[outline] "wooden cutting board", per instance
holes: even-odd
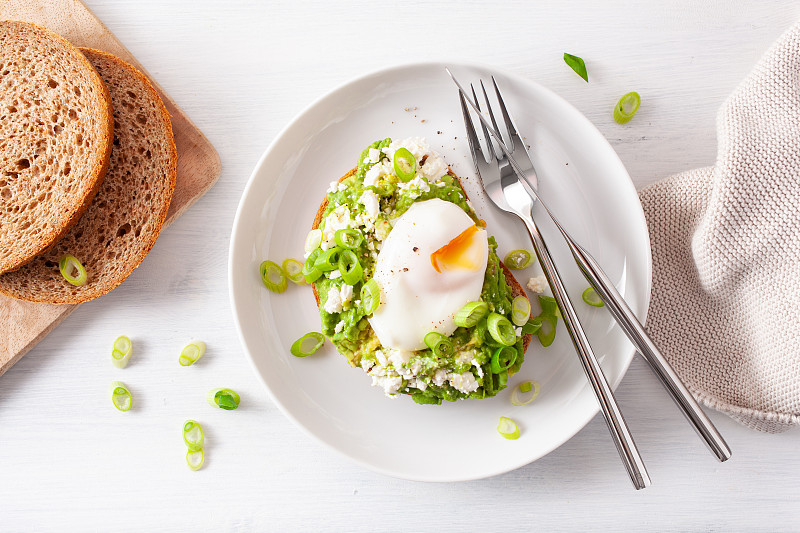
[[[170,224],[207,191],[218,179],[221,169],[220,159],[213,146],[138,62],[81,0],[0,0],[0,20],[7,19],[26,21],[45,26],[60,34],[77,46],[94,48],[112,53],[136,66],[146,75],[157,89],[172,118],[172,124],[178,156],[176,186],[166,222]],[[78,305],[59,305],[39,304],[17,300],[0,295],[0,376],[71,313]]]

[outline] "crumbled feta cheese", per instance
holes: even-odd
[[[448,166],[440,156],[434,152],[430,152],[424,163],[420,168],[422,175],[432,182],[436,182],[437,181],[448,172]]]
[[[332,181],[330,184],[330,186],[327,192],[329,193],[333,193],[337,192],[338,187],[339,183],[338,181]]]
[[[326,301],[324,305],[324,310],[329,313],[338,313],[342,311],[342,303],[339,291],[333,290],[329,290],[328,292]]]
[[[336,231],[342,229],[347,229],[351,227],[352,221],[348,207],[346,205],[342,205],[333,210],[326,218],[323,233],[323,237],[320,248],[324,251],[336,244],[334,238]]]
[[[350,302],[352,300],[354,292],[354,286],[346,284],[343,284],[340,289],[339,294],[340,292],[340,297],[342,304]]]
[[[438,369],[433,377],[433,381],[436,386],[442,386],[447,380],[447,374],[446,370],[442,369]]]
[[[386,356],[383,352],[382,350],[376,350],[374,353],[376,358],[379,365],[384,367],[388,365],[388,361]]]
[[[337,279],[341,277],[341,272],[338,270],[333,270],[328,273],[328,277],[332,280]]]
[[[368,359],[364,358],[362,358],[360,363],[362,368],[365,372],[369,372],[369,370],[373,367],[375,363],[372,361]]]
[[[345,190],[349,187],[348,186],[347,184],[342,182],[338,182],[337,191],[340,192]]]
[[[334,330],[335,333],[340,333],[344,327],[344,321],[340,321],[335,325]]]
[[[515,333],[517,337],[520,337],[522,334],[522,327],[516,327],[515,329]]]
[[[365,174],[364,182],[364,186],[375,186],[378,180],[383,176],[393,174],[393,164],[387,161],[374,164]]]
[[[481,365],[480,364],[477,360],[478,359],[474,359],[470,362],[476,369],[476,371],[479,377],[482,378],[484,377],[484,372]]]
[[[396,369],[400,368],[410,361],[410,359],[413,354],[413,352],[402,350],[392,350],[391,354],[388,357],[388,359]]]
[[[371,147],[368,151],[368,161],[371,163],[375,163],[379,162],[381,157],[381,153],[377,148],[373,148]]]
[[[535,293],[540,294],[544,292],[548,288],[548,284],[545,275],[538,275],[540,276],[530,278],[527,283],[528,288]]]
[[[401,377],[377,376],[372,375],[372,386],[381,386],[384,390],[385,394],[390,397],[394,397],[401,386],[403,381]]]
[[[462,364],[471,362],[474,358],[474,354],[471,350],[467,352],[461,352],[456,355],[455,359],[457,363]]]
[[[463,393],[469,393],[474,391],[478,388],[478,384],[473,374],[467,371],[460,374],[452,374],[449,381],[452,386]]]
[[[371,190],[365,190],[360,197],[358,201],[360,204],[364,205],[367,218],[368,221],[374,224],[380,211],[378,196]]]

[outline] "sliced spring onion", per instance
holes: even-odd
[[[285,291],[288,284],[287,279],[280,266],[273,262],[268,260],[261,262],[260,269],[260,274],[264,285],[271,291],[277,293],[281,293]]]
[[[114,342],[112,350],[112,363],[117,368],[125,368],[129,361],[132,351],[132,342],[127,336],[119,336]]]
[[[514,298],[512,302],[512,322],[517,326],[522,326],[526,324],[530,316],[531,306],[527,297],[521,295]]]
[[[541,318],[535,317],[528,320],[526,324],[522,326],[522,334],[534,334],[538,332],[541,327],[542,323]]]
[[[549,346],[553,343],[556,333],[557,317],[550,315],[540,315],[539,317],[541,326],[536,333],[539,340],[542,346],[545,347]]]
[[[562,315],[561,314],[556,301],[554,297],[539,294],[538,298],[541,309],[541,314],[550,316],[559,317]]]
[[[497,389],[500,390],[504,389],[506,387],[508,379],[508,371],[504,371],[498,374],[492,374],[496,376],[497,376]]]
[[[290,349],[291,354],[297,357],[305,357],[313,354],[323,345],[325,338],[323,334],[316,332],[310,332],[301,337],[293,343]]]
[[[497,427],[497,431],[505,438],[510,440],[514,440],[518,439],[520,435],[520,431],[516,423],[511,419],[507,417],[500,417],[498,426]]]
[[[442,399],[434,396],[428,395],[422,393],[412,394],[412,399],[415,403],[422,404],[426,404],[441,405]]]
[[[322,271],[316,267],[315,262],[318,257],[321,253],[321,249],[315,249],[306,260],[303,266],[302,273],[307,283],[313,283],[322,276]]]
[[[127,411],[131,409],[132,405],[132,394],[122,382],[118,381],[112,381],[110,388],[110,391],[112,402],[119,411]]]
[[[567,65],[571,68],[582,78],[588,83],[588,75],[585,64],[584,60],[581,58],[572,54],[564,53],[563,59]]]
[[[491,371],[495,374],[499,374],[508,370],[514,363],[518,355],[517,350],[510,346],[503,346],[494,351],[491,360]]]
[[[485,316],[488,311],[488,304],[481,301],[474,301],[466,304],[456,314],[454,318],[455,324],[460,327],[465,327],[470,328],[474,326]]]
[[[357,249],[364,241],[364,236],[360,231],[350,228],[337,230],[335,233],[334,238],[337,245],[342,248],[351,249]]]
[[[630,92],[621,97],[614,109],[613,114],[614,120],[619,124],[624,124],[630,121],[639,109],[641,101],[638,93],[634,92]]]
[[[449,357],[453,355],[454,351],[454,347],[452,341],[440,333],[436,332],[428,332],[424,338],[424,342],[433,352],[437,357]]]
[[[535,381],[525,381],[519,385],[512,391],[511,400],[512,405],[517,406],[523,406],[532,402],[539,395],[540,389],[539,383]]]
[[[345,249],[340,253],[338,261],[338,269],[344,282],[349,285],[354,285],[362,280],[363,269],[354,251],[349,249]]]
[[[240,404],[240,395],[231,389],[225,388],[219,388],[209,391],[206,398],[209,404],[213,407],[217,407],[226,410],[235,410]]]
[[[315,228],[310,231],[307,236],[304,246],[304,250],[308,253],[310,253],[319,248],[321,243],[323,234],[321,229]]]
[[[514,327],[508,319],[502,315],[493,312],[489,314],[487,321],[487,327],[490,334],[493,339],[502,345],[507,346],[513,345],[516,341],[516,336]]]
[[[334,247],[320,253],[315,260],[314,266],[322,272],[327,272],[335,270],[338,268],[338,262],[342,249],[338,247]]]
[[[372,314],[378,307],[380,303],[380,290],[376,280],[372,278],[364,284],[361,290],[361,306],[364,313],[366,315]]]
[[[394,152],[393,164],[395,172],[399,179],[403,182],[407,182],[414,178],[417,168],[417,164],[416,159],[412,153],[406,148],[400,148]]]
[[[523,249],[517,249],[508,253],[505,257],[503,262],[509,269],[523,269],[527,267],[532,263],[533,259],[532,253],[530,251]]]
[[[75,286],[82,286],[86,284],[88,278],[86,270],[79,260],[72,255],[66,254],[59,259],[59,270],[66,281]]]
[[[204,354],[206,350],[206,344],[201,341],[194,341],[183,348],[179,357],[179,364],[182,366],[190,366],[199,360]]]
[[[603,307],[604,305],[603,301],[600,298],[593,287],[588,287],[582,294],[582,298],[585,303],[591,306],[596,307]]]
[[[204,433],[201,424],[194,420],[188,420],[184,423],[183,430],[183,439],[190,451],[197,451],[202,449],[204,444]]]
[[[303,274],[303,263],[300,262],[292,258],[288,258],[283,261],[281,268],[285,277],[296,284],[305,284],[305,278]]]
[[[203,467],[204,461],[204,453],[203,449],[195,450],[194,451],[190,449],[186,455],[186,460],[187,464],[191,470],[196,471]]]

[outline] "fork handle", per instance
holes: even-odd
[[[563,313],[565,325],[575,347],[584,370],[595,394],[609,430],[634,486],[638,490],[650,486],[651,482],[645,466],[617,403],[612,390],[605,377],[601,367],[592,350],[585,333],[581,326],[563,283],[542,237],[530,215],[517,213],[524,222],[529,233],[538,258],[555,299]]]
[[[721,435],[656,346],[623,298],[597,262],[585,249],[571,239],[559,224],[559,228],[564,236],[580,269],[623,330],[649,364],[684,415],[715,456],[721,461],[725,461],[731,457],[731,450]]]

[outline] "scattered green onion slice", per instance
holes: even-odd
[[[502,346],[493,353],[490,364],[492,373],[499,374],[508,370],[514,363],[518,355],[517,351],[514,347],[508,346]]]
[[[313,354],[323,345],[325,338],[323,334],[316,332],[311,332],[304,335],[293,343],[290,349],[291,354],[297,357],[305,357]]]
[[[523,406],[532,402],[539,395],[540,389],[539,383],[535,381],[525,381],[519,385],[512,391],[511,400],[512,405],[517,406]]]
[[[372,314],[378,307],[380,303],[380,290],[376,280],[372,278],[364,284],[361,290],[361,306],[365,315]]]
[[[417,164],[416,159],[412,153],[406,148],[400,148],[395,151],[393,162],[395,173],[402,182],[407,182],[414,178],[417,168]]]
[[[619,124],[624,124],[630,121],[634,116],[638,110],[641,102],[639,94],[635,92],[630,92],[621,97],[614,109],[613,114],[614,120]]]
[[[315,228],[310,231],[307,236],[304,246],[304,250],[309,253],[319,248],[321,243],[323,234],[321,229]]]
[[[498,426],[497,427],[497,431],[505,438],[511,440],[515,440],[519,438],[520,434],[519,428],[515,422],[511,419],[507,417],[500,417]]]
[[[75,286],[82,286],[86,284],[88,278],[86,270],[79,260],[72,255],[66,254],[59,259],[59,270],[66,281]]]
[[[582,294],[582,298],[584,302],[591,306],[596,307],[603,307],[604,305],[603,301],[600,298],[593,287],[588,287]]]
[[[226,410],[234,410],[240,405],[240,398],[239,394],[232,390],[227,388],[220,388],[209,391],[207,395],[207,402],[213,407],[217,407]]]
[[[202,427],[197,421],[192,420],[188,420],[184,423],[183,430],[183,439],[190,451],[197,451],[202,450],[204,443],[204,435]]]
[[[454,347],[452,341],[448,338],[440,333],[436,332],[430,332],[424,336],[424,342],[433,352],[437,357],[449,357],[453,355],[454,351]]]
[[[117,368],[125,368],[129,361],[132,351],[132,342],[127,336],[119,336],[114,342],[112,352],[112,363]]]
[[[179,359],[179,364],[182,366],[190,366],[199,360],[204,354],[206,350],[206,344],[201,341],[194,341],[182,349]]]
[[[132,394],[122,382],[118,381],[112,381],[110,388],[112,402],[119,411],[127,411],[131,409],[132,405]]]
[[[322,276],[322,271],[316,267],[315,262],[318,257],[321,253],[320,249],[315,249],[308,257],[303,266],[302,273],[307,283],[313,283]]]
[[[531,306],[527,297],[521,295],[514,298],[512,302],[512,322],[517,326],[523,326],[527,323],[530,316]]]
[[[288,284],[287,279],[279,265],[271,261],[267,260],[262,262],[260,266],[260,275],[265,286],[272,292],[281,293],[285,291]]]
[[[487,327],[490,334],[495,341],[505,346],[512,346],[516,341],[516,336],[514,328],[511,322],[504,316],[494,312],[489,314],[487,321]]]
[[[303,263],[300,262],[292,258],[287,258],[282,262],[281,268],[284,276],[296,284],[305,284],[305,278],[303,274]]]
[[[585,64],[583,59],[577,56],[566,53],[564,53],[563,59],[567,65],[571,68],[582,78],[588,83],[588,75]]]
[[[327,272],[335,270],[338,268],[338,261],[342,251],[342,249],[338,247],[334,247],[324,251],[319,254],[314,262],[314,266],[322,272]]]
[[[203,467],[204,461],[204,453],[203,449],[195,450],[194,451],[190,449],[186,455],[186,460],[187,464],[191,470],[196,471]]]
[[[541,327],[541,320],[539,317],[535,317],[529,319],[526,324],[522,326],[522,334],[536,334]]]
[[[561,316],[561,314],[556,301],[554,297],[539,294],[538,297],[539,303],[542,311],[541,314],[550,316],[559,317]]]
[[[338,261],[338,269],[344,282],[349,285],[354,285],[362,279],[363,269],[354,251],[349,249],[345,249],[340,253]]]
[[[467,303],[455,316],[454,319],[456,326],[470,328],[474,326],[485,316],[488,311],[488,304],[481,301],[475,301]]]
[[[517,249],[508,253],[504,259],[503,263],[511,269],[523,269],[529,266],[533,262],[533,257],[530,251],[523,249]]]
[[[545,347],[549,346],[553,343],[556,333],[557,317],[550,315],[540,315],[539,317],[541,326],[536,333],[539,340],[542,346]]]
[[[348,249],[356,249],[364,242],[364,236],[360,231],[350,228],[345,229],[336,230],[334,237],[336,244],[340,247]]]

